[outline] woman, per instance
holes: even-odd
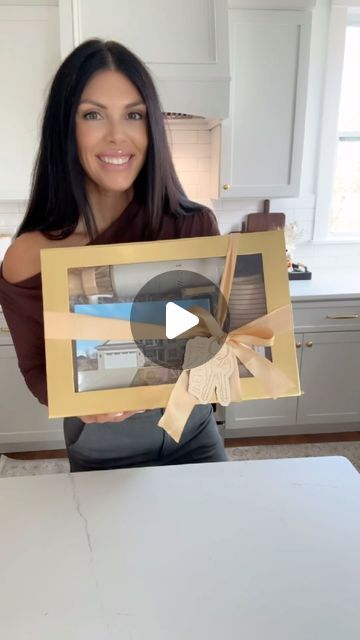
[[[40,265],[40,249],[44,248],[216,235],[219,231],[212,211],[187,199],[176,176],[167,142],[158,96],[148,71],[137,57],[120,44],[93,39],[78,46],[59,67],[52,84],[45,111],[39,150],[34,172],[32,191],[25,217],[3,261],[0,283],[0,301],[12,335],[22,373],[29,388],[41,403],[47,404]],[[107,414],[64,419],[64,435],[72,471],[205,461],[221,461],[227,459],[210,406],[197,406],[192,412],[178,446],[158,425],[162,410],[141,412],[131,411]]]

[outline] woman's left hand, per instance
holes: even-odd
[[[143,411],[123,411],[125,412],[112,413],[108,413],[92,415],[79,416],[82,421],[86,424],[93,423],[120,422],[125,420],[133,415],[145,412]]]

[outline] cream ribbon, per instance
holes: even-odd
[[[225,339],[225,344],[229,347],[224,357],[228,360],[236,358],[257,378],[271,397],[276,398],[293,387],[293,383],[277,366],[250,347],[254,346],[273,347],[275,335],[293,330],[292,314],[290,305],[286,305],[247,324],[230,332]],[[179,441],[189,415],[202,396],[201,392],[196,396],[190,393],[189,386],[195,392],[196,385],[191,385],[191,377],[196,376],[196,369],[188,370],[182,372],[174,387],[169,399],[166,409],[159,423],[175,441]],[[218,341],[225,336],[222,329],[227,313],[227,304],[229,300],[236,265],[237,253],[236,249],[238,234],[230,234],[228,248],[220,288],[221,294],[216,319],[211,316],[205,309],[194,307],[190,310],[200,318],[197,334],[201,333],[208,336],[214,336]],[[238,374],[238,369],[229,362],[227,367],[233,371],[229,378],[229,394],[232,402],[241,401],[242,397],[240,378]],[[216,392],[217,400],[221,403],[222,399],[217,390],[215,377],[215,384],[212,389],[207,390],[207,398],[211,392]]]
[[[274,343],[275,335],[289,331],[293,329],[291,309],[290,305],[286,305],[239,328],[230,331],[224,342],[229,348],[226,358],[236,357],[262,385],[264,389],[272,398],[276,398],[288,391],[294,386],[294,382],[269,360],[254,350],[252,346],[272,347]],[[182,372],[175,385],[170,396],[166,409],[159,423],[177,443],[180,439],[188,417],[200,399],[189,392],[190,377],[196,372],[196,368]],[[241,383],[236,366],[232,371],[229,381],[231,402],[238,402],[242,400]],[[202,320],[206,323],[208,311],[201,309]],[[221,403],[221,397],[217,394],[217,402]],[[210,316],[211,320],[209,324],[213,326],[214,319]],[[192,313],[201,313],[193,308]],[[210,390],[216,393],[216,387]]]

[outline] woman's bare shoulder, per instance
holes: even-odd
[[[20,282],[40,272],[40,250],[53,245],[53,241],[47,238],[40,231],[33,231],[24,233],[15,239],[6,251],[3,261],[3,275],[6,280],[11,283],[15,283]]]
[[[79,246],[86,244],[89,239],[86,233],[80,229],[76,229],[75,232],[64,238],[48,238],[40,231],[25,232],[16,238],[7,250],[4,257],[2,269],[5,280],[13,284],[20,282],[41,272],[40,250],[45,248]]]

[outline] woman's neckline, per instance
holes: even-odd
[[[131,212],[136,203],[134,196],[131,201],[130,201],[119,215],[104,229],[94,238],[88,242],[81,246],[88,246],[98,242],[102,237],[107,235],[119,222],[125,218],[128,214],[130,210]]]

